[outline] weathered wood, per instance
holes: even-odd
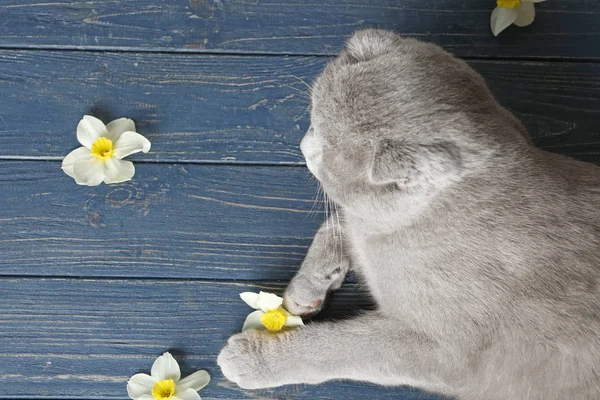
[[[151,164],[137,164],[136,176],[130,182],[109,186],[87,187],[77,186],[73,180],[62,172],[58,162],[4,161],[0,163],[0,275],[69,276],[94,277],[102,276],[288,280],[292,277],[303,258],[314,233],[323,219],[321,203],[313,201],[317,190],[305,167],[245,167]]]
[[[316,386],[293,386],[261,391],[243,391],[223,378],[216,363],[216,356],[229,336],[239,331],[245,316],[252,310],[239,299],[239,292],[264,290],[281,293],[283,286],[274,284],[195,281],[43,279],[0,279],[0,301],[2,305],[0,339],[0,383],[2,395],[25,396],[92,398],[127,398],[125,389],[127,378],[138,372],[148,372],[155,357],[169,349],[181,363],[184,376],[198,369],[208,369],[213,381],[200,393],[204,399],[262,398],[327,399],[431,399],[435,397],[403,388],[384,388],[348,382],[341,382]],[[355,286],[347,285],[333,295],[323,317],[329,318],[352,315],[369,304]]]
[[[497,98],[523,120],[539,147],[600,163],[600,65],[581,61],[600,59],[599,33],[600,2],[596,0],[549,1],[537,6],[537,21],[528,28],[510,28],[495,39],[488,29],[493,0],[410,0],[328,0],[311,3],[296,0],[82,1],[4,0],[0,6],[0,161],[0,214],[0,398],[35,398],[126,399],[125,381],[136,372],[148,372],[154,357],[169,349],[182,364],[184,374],[207,368],[214,380],[201,394],[204,399],[264,398],[325,399],[434,399],[423,393],[402,388],[390,389],[355,383],[332,383],[315,387],[295,386],[263,391],[244,391],[222,378],[215,358],[228,336],[238,331],[249,309],[238,297],[240,291],[263,289],[280,293],[299,265],[323,216],[321,201],[314,201],[316,186],[304,167],[298,144],[308,124],[308,84],[322,69],[328,56],[338,52],[347,36],[360,27],[381,27],[440,44],[459,55],[471,58],[550,58],[564,62],[539,62],[472,60],[471,65],[484,75]],[[60,159],[76,146],[75,126],[86,112],[108,120],[122,116],[131,117],[153,144],[152,153],[135,155],[137,173],[133,181],[113,186],[79,187],[60,170]],[[346,284],[334,297],[322,317],[344,317],[371,306],[357,285]],[[211,164],[293,164],[301,167],[202,165]]]
[[[109,0],[98,2],[59,0],[50,2],[39,0],[5,0],[0,7],[0,47],[37,48],[129,49],[163,51],[202,51],[253,52],[287,54],[335,54],[340,48],[345,38],[360,27],[375,27],[391,29],[403,34],[439,43],[463,56],[575,57],[600,58],[600,48],[597,44],[599,32],[600,2],[592,0],[550,1],[537,5],[537,16],[534,24],[526,28],[511,27],[496,39],[490,32],[490,14],[496,2],[488,0],[408,0],[400,2],[396,0],[333,0],[308,2],[296,0],[245,1],[241,0],[191,0],[187,1]]]
[[[77,146],[75,131],[79,119],[86,113],[95,114],[107,122],[113,118],[127,116],[135,120],[139,131],[153,142],[151,154],[135,158],[154,161],[285,162],[299,162],[303,159],[297,147],[305,129],[308,103],[307,89],[300,80],[316,74],[323,66],[324,60],[316,57],[300,58],[245,57],[114,53],[0,51],[0,156],[61,157]]]
[[[148,155],[134,155],[134,160],[245,163],[282,163],[303,164],[298,145],[308,124],[308,89],[302,81],[310,82],[321,70],[326,60],[318,57],[273,57],[205,56],[195,55],[25,51],[0,51],[0,158],[60,159],[76,146],[75,127],[83,114],[92,113],[106,120],[126,115],[136,120],[139,131],[153,141],[153,149]],[[600,64],[586,63],[474,61],[470,64],[481,72],[500,101],[521,117],[539,146],[590,161],[600,161]]]

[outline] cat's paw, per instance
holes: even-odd
[[[284,308],[293,314],[308,317],[320,312],[323,306],[329,290],[330,282],[314,282],[303,276],[295,276],[292,280],[284,292],[283,301]]]
[[[278,341],[274,333],[250,330],[231,337],[218,356],[217,362],[226,378],[245,389],[257,389],[282,385],[284,382],[279,382],[277,376],[272,369],[272,362],[276,360],[271,357],[278,357],[276,347]]]

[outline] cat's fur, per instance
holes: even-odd
[[[226,377],[247,389],[298,383],[317,383],[334,379],[356,379],[384,385],[410,385],[464,399],[504,400],[517,399],[600,399],[600,168],[533,148],[524,127],[494,100],[483,79],[466,64],[433,45],[405,39],[384,30],[359,30],[313,84],[311,126],[301,144],[308,166],[340,209],[339,221],[333,218],[319,230],[302,266],[285,293],[285,306],[294,313],[317,312],[327,292],[340,286],[349,267],[362,275],[379,309],[346,321],[314,323],[299,329],[276,333],[250,331],[232,337],[217,359]]]

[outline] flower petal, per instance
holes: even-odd
[[[257,309],[259,308],[257,304],[258,295],[257,293],[249,292],[242,292],[244,293],[240,293],[240,298],[247,304],[251,307]]]
[[[251,329],[265,330],[266,328],[261,321],[261,317],[265,314],[262,310],[258,310],[249,314],[246,319],[244,323],[242,328],[242,332]]]
[[[200,370],[180,380],[177,385],[177,391],[183,391],[189,389],[193,389],[194,391],[198,391],[205,387],[210,381],[210,376],[207,371]]]
[[[521,0],[521,3],[538,3],[546,1],[547,0]]]
[[[151,394],[152,389],[155,383],[156,383],[156,379],[149,375],[141,373],[138,373],[131,377],[127,383],[127,392],[129,396],[133,399],[137,399],[141,396],[145,394]]]
[[[121,159],[131,154],[136,153],[141,151],[146,153],[150,150],[151,146],[150,141],[143,136],[138,133],[130,131],[128,131],[121,134],[121,135],[115,144],[114,156],[119,159]]]
[[[104,163],[100,160],[94,157],[91,158],[79,160],[74,163],[72,167],[73,177],[79,185],[96,186],[100,184],[105,177],[105,172]]]
[[[301,317],[292,315],[287,315],[286,320],[284,326],[289,327],[294,327],[303,326],[304,324]]]
[[[137,398],[137,400],[155,400],[154,396],[151,394],[145,394]]]
[[[193,389],[188,389],[184,391],[177,391],[175,394],[175,399],[180,400],[201,400],[201,398],[199,394]]]
[[[533,3],[528,2],[524,2],[516,9],[517,17],[513,23],[520,27],[527,26],[534,22],[535,14],[535,8]]]
[[[107,124],[106,128],[108,132],[107,138],[114,142],[118,140],[122,133],[127,131],[131,131],[135,132],[135,125],[134,121],[128,118],[120,118],[115,120],[114,120]]]
[[[513,9],[496,7],[493,11],[491,15],[491,19],[490,23],[492,32],[496,36],[505,29],[509,26],[515,21],[517,17],[517,12]]]
[[[173,379],[177,383],[180,379],[180,370],[179,366],[177,362],[172,356],[169,352],[165,352],[162,356],[158,357],[152,366],[151,371],[151,376],[159,381],[169,379]]]
[[[65,173],[71,177],[73,177],[73,166],[77,161],[82,160],[88,160],[94,158],[91,154],[89,149],[85,147],[79,147],[71,152],[63,159],[61,167]]]
[[[109,184],[118,183],[130,180],[134,176],[135,172],[135,168],[132,162],[124,160],[120,160],[116,158],[110,158],[105,161],[105,172],[104,183]]]
[[[256,302],[258,308],[265,312],[278,309],[282,305],[283,299],[275,294],[270,293],[261,291],[258,295]]]
[[[89,115],[85,115],[79,123],[77,129],[77,138],[80,143],[81,144],[89,149],[91,149],[92,144],[100,137],[107,136],[108,132],[103,122],[98,119],[94,117]]]

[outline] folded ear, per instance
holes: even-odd
[[[356,61],[364,61],[372,59],[386,53],[393,51],[403,39],[395,33],[389,31],[377,29],[365,29],[355,32],[347,41],[345,47],[347,56]]]
[[[376,147],[369,175],[371,182],[377,184],[387,184],[394,183],[401,187],[412,187],[435,181],[442,181],[455,180],[460,176],[461,166],[461,157],[457,146],[449,142],[437,142],[425,145],[412,144],[391,140],[382,140]]]

